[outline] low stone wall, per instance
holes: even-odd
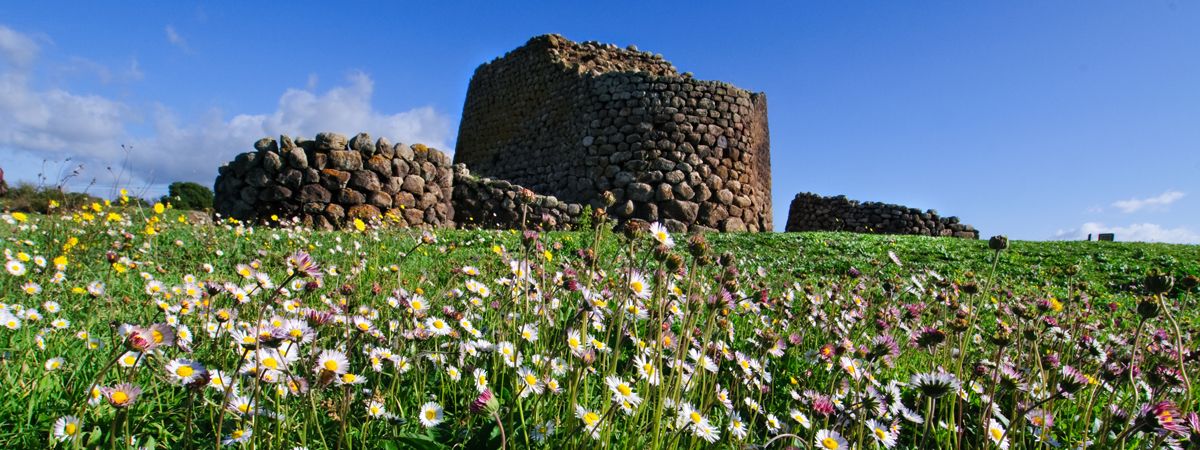
[[[979,234],[972,226],[960,223],[956,216],[940,217],[935,210],[924,211],[899,205],[876,202],[861,202],[848,199],[844,196],[826,197],[810,193],[801,193],[794,198],[790,206],[786,228],[787,232],[806,231],[847,231],[865,233],[926,235],[931,236],[948,236],[978,240]]]
[[[473,176],[464,164],[455,164],[454,171],[453,203],[456,223],[462,228],[522,229],[522,213],[527,229],[541,228],[545,230],[564,230],[577,228],[584,208],[581,204],[564,202],[552,196],[538,195],[522,187],[503,180]]]
[[[373,142],[369,135],[361,133],[350,139],[335,133],[319,133],[314,140],[293,140],[286,135],[277,140],[265,138],[255,143],[256,151],[239,154],[233,161],[220,167],[214,189],[215,195],[214,208],[221,216],[259,223],[268,222],[271,217],[288,218],[298,217],[306,225],[327,229],[338,227],[355,218],[366,220],[388,214],[404,226],[454,227],[451,197],[453,174],[450,158],[442,152],[422,145],[392,144],[384,137]]]

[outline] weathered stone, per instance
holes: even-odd
[[[353,138],[351,140],[349,144],[351,150],[354,151],[360,152],[364,158],[368,158],[374,154],[375,150],[374,144],[369,134],[364,132],[358,134]]]
[[[366,201],[364,194],[353,189],[346,188],[338,191],[335,202],[346,205],[356,205],[364,203]]]
[[[744,222],[740,218],[732,217],[725,220],[723,224],[721,230],[727,232],[742,232],[747,231]]]
[[[305,203],[328,203],[331,198],[330,192],[322,186],[315,184],[310,184],[302,187],[299,192],[298,201]]]
[[[378,191],[368,193],[367,198],[367,202],[382,209],[386,209],[391,207],[393,203],[392,196],[384,192]]]
[[[330,191],[336,191],[345,188],[348,184],[351,178],[351,174],[352,173],[333,169],[325,169],[320,172],[321,183]]]
[[[304,176],[302,171],[294,169],[286,169],[279,177],[280,183],[290,188],[297,189],[302,185]]]
[[[420,194],[424,192],[425,180],[419,176],[413,175],[409,175],[404,178],[402,189],[413,194]]]
[[[262,138],[255,143],[254,146],[255,149],[260,152],[278,152],[278,146],[276,141],[270,138]]]
[[[343,220],[345,216],[345,211],[343,207],[337,204],[330,203],[326,206],[325,213],[331,220],[335,222],[339,222]]]
[[[379,209],[372,205],[361,204],[363,205],[356,205],[351,207],[347,210],[346,217],[350,219],[355,219],[368,220],[380,217],[382,215]]]
[[[337,133],[327,132],[317,133],[316,140],[316,147],[318,150],[331,151],[344,151],[347,147],[347,138],[343,135]]]
[[[352,171],[349,186],[361,191],[366,192],[377,191],[382,187],[375,172],[367,170]]]
[[[307,156],[302,148],[294,147],[285,152],[287,159],[288,166],[298,169],[304,169],[308,167],[308,161]]]
[[[653,189],[649,184],[643,183],[631,183],[626,187],[625,191],[628,198],[636,202],[647,202],[652,200]]]
[[[362,169],[362,159],[361,154],[351,151],[331,151],[329,154],[329,167],[340,170],[353,171]]]
[[[391,177],[393,173],[392,168],[392,160],[381,155],[376,155],[367,160],[366,164],[367,168],[375,172],[381,177]]]
[[[286,187],[279,185],[273,185],[268,187],[267,187],[260,191],[258,196],[258,200],[270,202],[277,202],[291,197],[292,191]]]
[[[262,166],[267,174],[276,174],[283,166],[283,162],[278,152],[272,151],[267,151],[262,153],[261,152]]]
[[[695,221],[700,207],[697,203],[680,200],[672,200],[663,204],[662,211],[663,216],[675,219],[685,223],[691,223]]]

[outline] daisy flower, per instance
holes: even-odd
[[[58,441],[63,442],[74,438],[77,436],[80,429],[80,422],[78,418],[74,416],[63,416],[56,420],[53,427],[53,435]]]
[[[674,242],[665,226],[658,222],[655,222],[650,225],[650,232],[652,237],[660,244],[670,248],[674,247]]]
[[[693,432],[695,436],[699,437],[709,443],[714,443],[719,437],[719,430],[714,426],[706,422],[693,425]]]
[[[747,434],[746,425],[740,415],[736,411],[730,416],[730,420],[728,427],[730,433],[735,439],[740,440],[745,438]]]
[[[636,367],[640,378],[650,384],[656,386],[659,382],[659,376],[654,363],[650,358],[639,353],[634,359],[634,364]]]
[[[228,446],[239,444],[248,441],[251,437],[253,433],[251,428],[247,427],[232,430],[230,435],[222,440],[222,444]]]
[[[815,439],[816,448],[830,450],[836,450],[849,449],[849,443],[837,432],[832,430],[822,429],[817,432]]]
[[[430,317],[425,322],[426,329],[436,336],[442,336],[449,335],[452,330],[449,324],[440,318]]]
[[[419,419],[421,424],[426,427],[434,427],[443,421],[443,409],[437,402],[429,402],[421,406],[420,415]]]
[[[26,272],[26,266],[19,261],[15,260],[8,260],[5,265],[6,270],[13,276],[23,276]]]
[[[612,398],[614,402],[621,403],[629,403],[632,407],[636,407],[641,404],[642,399],[637,393],[633,391],[630,385],[615,375],[611,375],[605,378],[605,383],[613,395]]]
[[[866,422],[867,427],[876,441],[885,448],[892,448],[896,445],[898,438],[898,433],[894,433],[892,428],[874,419],[871,419]]]
[[[790,411],[789,416],[800,425],[804,428],[807,429],[811,428],[811,422],[809,418],[799,410],[794,409]]]
[[[936,399],[959,390],[961,385],[960,381],[952,374],[941,372],[935,373],[919,373],[912,376],[909,384],[919,390],[925,396],[931,398]]]
[[[185,359],[174,359],[167,364],[166,367],[169,377],[175,384],[184,385],[190,384],[205,374],[205,369],[203,365],[197,362]]]
[[[526,367],[520,367],[517,372],[521,387],[520,386],[519,395],[522,398],[526,397],[531,394],[541,394],[543,391],[543,387],[539,378],[533,371]]]
[[[127,383],[123,383],[114,386],[101,388],[101,393],[113,407],[122,408],[127,407],[135,403],[142,390],[140,387]]]
[[[53,371],[61,368],[64,363],[64,359],[60,357],[55,357],[47,360],[44,365],[46,371]]]
[[[580,405],[576,405],[576,417],[582,421],[585,428],[585,432],[589,433],[593,439],[599,439],[600,435],[599,426],[602,419],[601,415],[593,411],[587,409]]]
[[[1006,432],[1003,426],[999,422],[994,419],[989,419],[989,424],[987,432],[988,436],[992,443],[997,445],[1000,450],[1007,450],[1009,447],[1009,443],[1006,436]]]
[[[651,293],[644,276],[638,272],[634,272],[630,274],[629,288],[633,295],[642,299],[648,299]]]
[[[486,370],[481,368],[476,368],[473,372],[473,378],[477,391],[482,392],[486,391],[488,388],[488,375]]]
[[[347,372],[349,364],[348,360],[344,353],[334,350],[323,350],[319,355],[317,360],[315,372],[319,374],[323,372],[327,372],[333,374],[343,374]]]

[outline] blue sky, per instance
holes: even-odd
[[[1075,239],[1092,232],[1115,231],[1119,239],[1200,243],[1200,4],[1188,2],[808,2],[733,4],[702,2],[571,2],[556,6],[479,2],[284,4],[152,2],[96,3],[20,2],[0,4],[0,162],[9,180],[34,180],[47,159],[52,182],[60,169],[82,163],[85,171],[68,184],[104,195],[124,160],[132,167],[131,191],[156,194],[171,180],[211,183],[221,162],[249,149],[256,138],[283,133],[310,136],[319,131],[359,132],[452,149],[468,81],[474,68],[542,33],[628,45],[663,54],[681,70],[768,94],[776,230],[783,230],[789,199],[803,191],[904,204],[959,216],[988,235],[1002,233],[1021,239]]]

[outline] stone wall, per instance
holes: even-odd
[[[576,43],[554,34],[532,38],[526,45],[478,68],[471,79],[458,136],[455,163],[464,163],[479,175],[506,180],[571,203],[600,205],[603,191],[615,193],[618,202],[607,210],[620,219],[636,218],[662,222],[674,230],[768,231],[772,229],[769,143],[765,94],[748,92],[722,82],[694,80],[689,74],[681,74],[659,55],[592,42]]]
[[[575,229],[579,224],[583,206],[576,203],[566,203],[552,196],[537,195],[531,191],[507,181],[473,176],[463,164],[456,164],[453,191],[453,203],[456,223],[462,228],[517,229],[529,229],[558,230]]]
[[[980,234],[972,226],[960,223],[958,217],[940,217],[935,210],[924,211],[899,205],[874,202],[861,202],[848,199],[844,196],[825,197],[810,193],[801,193],[794,198],[790,206],[786,228],[787,232],[806,231],[848,231],[864,233],[899,234],[909,234],[935,236],[950,236],[977,240]]]
[[[256,151],[239,154],[233,161],[220,167],[214,190],[215,195],[214,208],[221,216],[256,222],[266,222],[273,215],[283,218],[299,217],[305,225],[323,228],[338,227],[356,217],[366,220],[388,214],[404,226],[454,226],[451,198],[453,175],[450,158],[443,152],[420,145],[393,144],[382,138],[375,141],[363,132],[350,139],[335,133],[319,133],[314,140],[293,140],[286,135],[277,140],[265,138],[255,143]]]

